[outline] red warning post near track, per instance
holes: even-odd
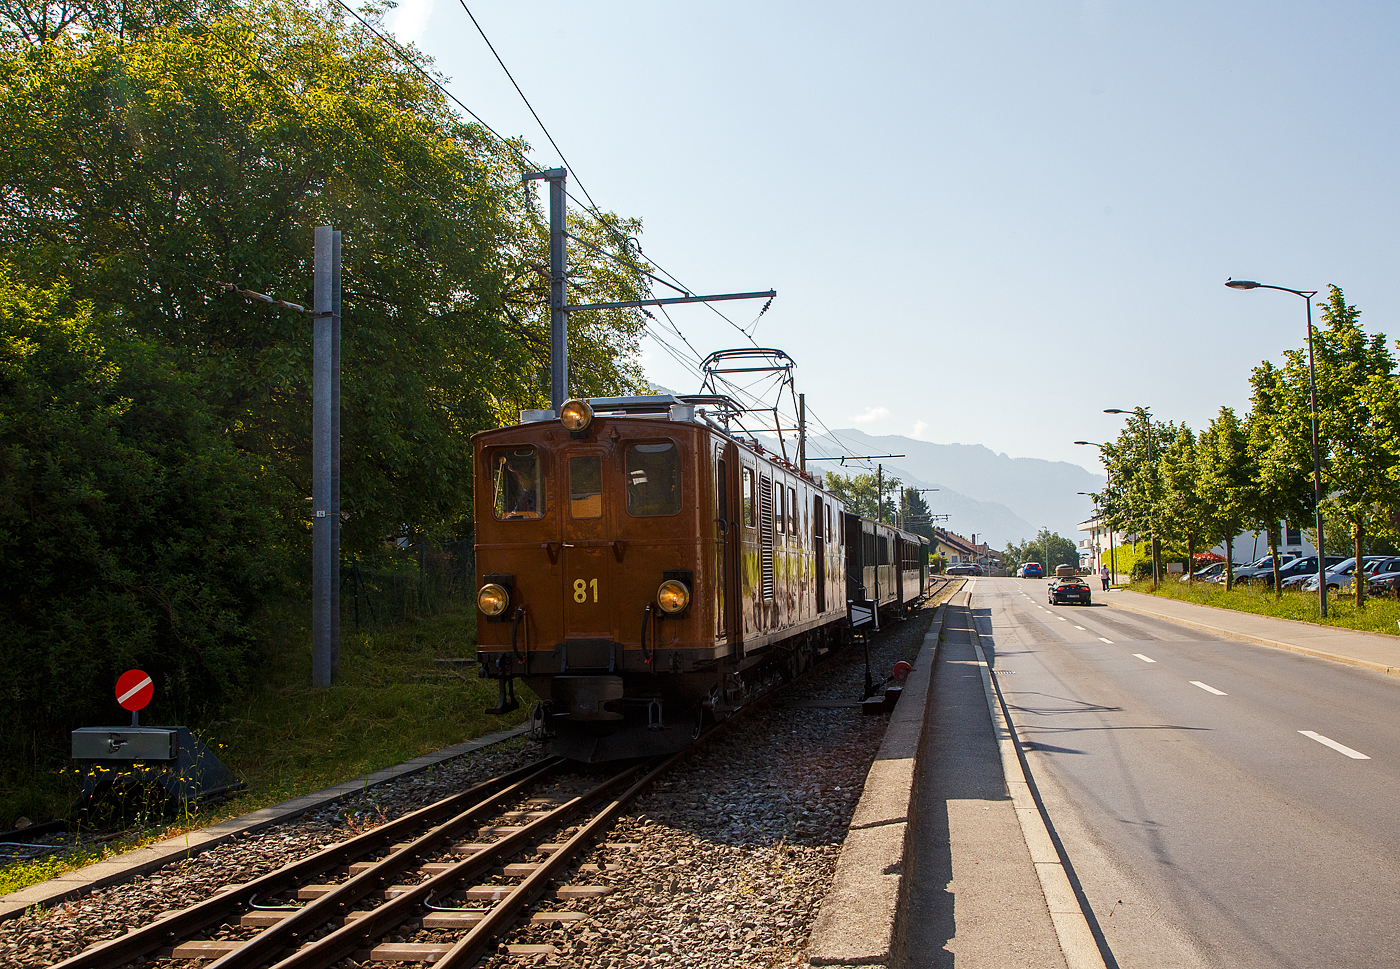
[[[118,703],[123,708],[130,711],[139,711],[149,704],[153,696],[154,687],[151,678],[141,670],[134,669],[126,672],[117,681],[115,692]]]

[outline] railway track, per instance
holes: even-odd
[[[497,938],[519,922],[531,918],[528,912],[604,833],[625,807],[677,760],[680,754],[620,769],[598,783],[591,775],[571,773],[562,759],[548,758],[492,779],[150,923],[58,963],[54,969],[115,969],[145,958],[209,959],[209,969],[315,969],[352,957],[360,961],[427,962],[446,967],[469,967],[497,947]],[[606,885],[562,884],[552,890],[554,904],[607,893]],[[583,917],[574,912],[552,910],[532,916],[536,921],[567,922]],[[410,942],[381,941],[406,930],[433,940]],[[528,956],[553,950],[548,946],[519,946],[511,953]]]

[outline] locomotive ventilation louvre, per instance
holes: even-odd
[[[771,480],[766,476],[760,476],[760,531],[761,553],[761,576],[762,596],[763,600],[772,600],[774,596],[773,533],[774,521],[773,497]]]

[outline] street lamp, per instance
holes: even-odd
[[[1109,528],[1110,573],[1114,582],[1116,582],[1116,564],[1115,545],[1113,528],[1110,521]],[[1074,441],[1074,445],[1094,446],[1103,451],[1104,445],[1095,442],[1085,441]],[[1106,489],[1110,486],[1106,467]],[[1092,497],[1090,493],[1077,493]],[[1098,514],[1096,499],[1096,517]]]
[[[1133,415],[1143,419],[1147,443],[1149,472],[1151,476],[1151,500],[1152,506],[1150,518],[1152,533],[1150,549],[1151,553],[1153,577],[1153,591],[1157,589],[1160,579],[1160,546],[1157,519],[1157,473],[1151,426],[1151,415],[1147,408],[1137,407],[1131,410],[1113,408],[1105,409],[1103,413],[1118,415]]]
[[[1093,543],[1094,573],[1097,574],[1100,566],[1102,565],[1101,556],[1101,546],[1098,541],[1098,520],[1099,514],[1097,497],[1094,493],[1077,492],[1076,495],[1090,497],[1094,502],[1095,506],[1094,527],[1091,531]]]
[[[1320,617],[1327,618],[1327,592],[1321,487],[1318,424],[1313,346],[1313,328],[1311,320],[1312,298],[1316,296],[1318,291],[1303,291],[1245,280],[1235,280],[1231,278],[1224,284],[1229,288],[1240,290],[1249,290],[1261,288],[1287,292],[1304,298],[1307,309],[1307,331],[1309,370],[1312,447],[1318,570],[1319,601]]]

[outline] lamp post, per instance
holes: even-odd
[[[1319,601],[1320,617],[1327,618],[1327,594],[1323,516],[1321,507],[1322,495],[1320,481],[1320,465],[1318,423],[1313,346],[1313,328],[1311,320],[1312,298],[1317,295],[1317,291],[1303,291],[1245,280],[1236,280],[1227,278],[1226,286],[1236,290],[1271,289],[1290,293],[1304,298],[1307,309],[1307,343],[1308,347],[1313,473],[1315,505],[1315,522],[1317,541]]]
[[[1160,546],[1157,519],[1157,473],[1151,425],[1151,416],[1148,408],[1136,407],[1131,410],[1113,408],[1105,409],[1104,413],[1108,414],[1137,416],[1143,421],[1147,443],[1149,472],[1151,476],[1151,513],[1149,522],[1152,532],[1151,543],[1152,577],[1152,589],[1156,590],[1160,581]]]
[[[1095,526],[1091,531],[1093,542],[1094,573],[1097,574],[1100,566],[1102,565],[1101,556],[1101,546],[1098,541],[1098,523],[1099,513],[1097,496],[1093,493],[1077,492],[1077,495],[1089,497],[1094,500],[1095,510]]]
[[[1116,575],[1116,566],[1115,545],[1113,528],[1110,521],[1109,530],[1110,572],[1113,582],[1117,582]],[[1095,442],[1083,441],[1075,441],[1074,444],[1084,446],[1095,446],[1102,452],[1104,445]],[[1109,485],[1109,481],[1106,467],[1106,490]],[[1096,516],[1097,514],[1097,501],[1096,499]]]

